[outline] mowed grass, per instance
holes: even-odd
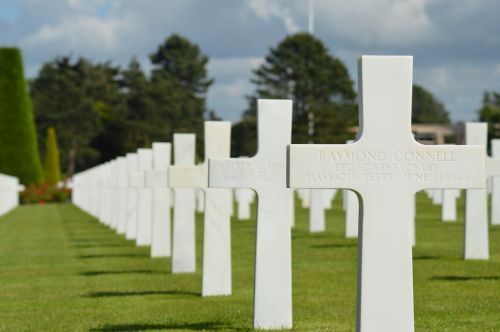
[[[150,259],[148,247],[137,247],[70,204],[41,206],[23,206],[0,219],[0,331],[210,331],[249,331],[252,326],[252,312],[255,221],[232,221],[233,296],[201,298],[201,274],[170,274],[170,259]],[[500,227],[490,227],[491,260],[487,261],[466,261],[462,260],[463,214],[459,213],[459,223],[444,223],[439,220],[440,212],[422,193],[418,195],[417,245],[414,251],[415,326],[417,331],[500,331]],[[355,331],[355,319],[357,258],[357,241],[343,238],[344,218],[338,195],[332,209],[327,212],[327,233],[311,235],[307,230],[308,211],[297,206],[296,227],[293,231],[293,310],[295,331]],[[198,272],[201,270],[202,216],[197,214]],[[385,299],[380,298],[382,307]]]

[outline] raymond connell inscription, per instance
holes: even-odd
[[[470,179],[467,173],[450,171],[449,167],[457,162],[457,154],[453,151],[404,151],[400,150],[392,152],[382,151],[336,151],[318,150],[315,158],[318,162],[328,164],[329,172],[307,172],[308,179],[314,182],[333,181],[338,183],[365,182],[385,182],[389,181],[408,182],[426,182],[443,180],[467,183]]]

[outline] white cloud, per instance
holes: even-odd
[[[244,97],[252,93],[253,89],[250,81],[252,69],[256,68],[263,62],[263,58],[253,57],[244,57],[242,58],[215,58],[210,60],[208,68],[210,75],[216,78],[216,83],[210,90],[207,101],[209,108],[213,109],[225,119],[233,121],[238,119],[247,106],[247,102]]]
[[[244,95],[252,91],[249,81],[252,69],[261,63],[269,48],[274,46],[288,34],[307,28],[307,0],[247,0],[243,1],[225,0],[152,0],[142,1],[120,0],[15,0],[8,20],[0,16],[0,44],[21,46],[26,64],[26,73],[32,78],[41,64],[59,55],[85,56],[95,61],[113,60],[117,64],[126,65],[132,56],[136,55],[145,69],[149,68],[147,56],[172,32],[180,33],[199,45],[210,58],[209,73],[216,81],[209,93],[209,106],[228,119],[235,120],[246,106]],[[452,113],[453,119],[469,119],[472,111],[478,108],[484,90],[500,90],[500,65],[497,58],[500,53],[500,40],[492,31],[500,30],[500,21],[497,14],[500,10],[500,2],[493,1],[447,0],[315,0],[316,35],[321,38],[333,53],[347,64],[352,78],[356,79],[356,58],[362,54],[415,54],[415,79],[438,96]]]
[[[268,0],[248,0],[248,6],[253,10],[257,17],[261,18],[265,20],[269,20],[272,18],[277,18],[281,20],[289,33],[294,33],[298,31],[299,27],[291,13],[289,8],[278,5],[276,1]]]
[[[228,58],[214,58],[210,59],[208,66],[209,74],[216,76],[218,81],[226,81],[229,79],[233,79],[236,77],[249,77],[251,70],[256,68],[263,63],[264,59],[260,57],[230,57]]]
[[[445,67],[441,66],[433,66],[415,69],[415,81],[423,86],[430,91],[440,100],[445,103],[445,107],[450,111],[454,119],[466,121],[477,120],[477,115],[476,111],[480,108],[483,92],[489,90],[500,91],[500,73],[486,66],[465,64],[449,64]]]
[[[317,20],[327,33],[344,39],[348,39],[361,45],[394,45],[424,42],[432,33],[432,23],[426,11],[427,0],[354,0],[350,1],[336,0],[318,0],[316,7]]]

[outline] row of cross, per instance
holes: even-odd
[[[113,177],[113,188],[134,188],[118,191],[108,198],[120,202],[122,208],[110,209],[107,219],[116,230],[141,244],[151,244],[152,252],[172,252],[173,272],[194,270],[194,187],[205,192],[202,296],[231,295],[231,271],[230,230],[231,188],[254,190],[258,196],[254,304],[254,328],[274,329],[292,327],[291,232],[293,209],[292,189],[351,189],[359,198],[359,242],[357,314],[358,331],[414,331],[412,252],[415,193],[421,190],[468,189],[466,198],[470,223],[466,228],[466,258],[481,259],[488,258],[486,207],[485,181],[488,176],[500,175],[500,161],[486,157],[486,124],[467,124],[467,145],[422,145],[414,140],[411,130],[412,56],[362,56],[359,61],[359,91],[360,133],[352,144],[291,144],[292,120],[292,100],[258,100],[258,153],[252,158],[230,158],[230,122],[205,122],[205,162],[194,166],[195,139],[193,134],[173,134],[174,165],[170,166],[170,143],[154,143],[152,149],[139,149],[137,153],[117,158],[112,167],[97,167],[75,175],[73,179],[73,201],[87,211],[98,212],[100,200],[96,194],[96,179]],[[169,212],[172,199],[174,216],[172,243],[170,243]],[[174,198],[170,197],[170,188],[174,189]]]

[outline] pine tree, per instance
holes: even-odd
[[[356,95],[347,69],[341,60],[331,55],[322,41],[307,33],[299,33],[288,36],[275,47],[271,48],[262,65],[253,72],[253,77],[251,81],[255,87],[255,91],[249,98],[249,106],[243,117],[243,121],[235,126],[235,138],[244,142],[233,142],[233,146],[240,148],[239,155],[251,155],[255,153],[255,139],[256,135],[254,127],[256,112],[256,99],[260,98],[281,99],[293,99],[293,135],[292,142],[297,143],[343,143],[352,136],[348,129],[356,124],[356,118],[357,110],[355,101]]]
[[[444,106],[440,101],[436,99],[432,93],[420,86],[414,83],[413,87],[412,108],[412,123],[423,123],[446,124],[450,124],[449,114],[446,110]]]
[[[32,111],[31,101],[27,89],[27,84],[24,78],[22,59],[19,49],[15,48],[0,48],[0,168],[0,172],[18,177],[23,184],[41,183],[43,177],[37,143],[37,136]]]
[[[48,127],[45,142],[44,170],[45,180],[46,183],[53,185],[57,184],[61,180],[60,161],[59,150],[57,141],[56,132],[53,127]]]
[[[163,43],[159,45],[156,51],[149,56],[153,66],[151,78],[151,98],[156,102],[157,117],[167,123],[175,124],[175,132],[196,132],[198,156],[202,156],[203,124],[206,115],[213,117],[215,115],[209,113],[206,106],[206,98],[207,92],[213,81],[208,75],[207,66],[209,59],[198,46],[186,38],[176,34],[172,34]]]

